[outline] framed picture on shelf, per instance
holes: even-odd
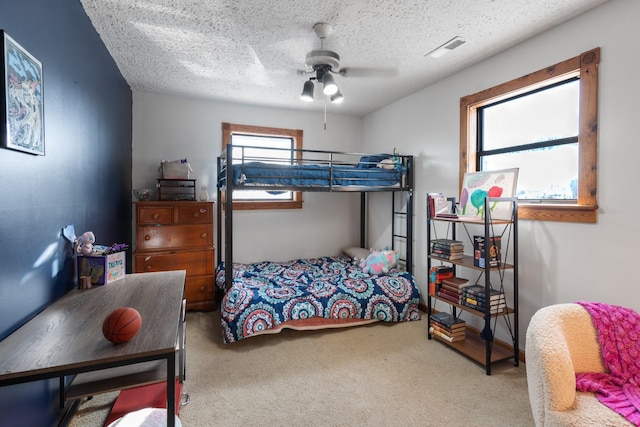
[[[513,197],[516,191],[518,174],[519,168],[513,168],[491,171],[469,172],[464,175],[460,199],[460,214],[466,216],[473,216],[484,219],[485,213],[485,197]],[[491,218],[508,220],[511,219],[512,209],[512,204],[507,202],[493,202],[489,207]]]
[[[45,155],[44,130],[44,115],[42,65],[39,61],[16,42],[5,32],[0,29],[0,39],[2,43],[2,62],[0,70],[2,81],[1,89],[3,102],[0,112],[1,143],[3,147],[38,155]]]

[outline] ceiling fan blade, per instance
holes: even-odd
[[[383,78],[387,78],[394,77],[398,75],[398,69],[389,67],[384,68],[380,67],[379,68],[369,67],[346,67],[339,70],[339,74],[345,77],[362,77]]]

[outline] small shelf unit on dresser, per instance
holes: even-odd
[[[461,301],[457,303],[437,295],[430,286],[427,306],[428,322],[427,331],[429,340],[433,337],[486,367],[486,374],[490,376],[492,364],[505,360],[514,359],[514,366],[519,366],[518,305],[518,205],[516,197],[485,198],[484,207],[485,217],[476,219],[468,217],[430,217],[429,199],[427,196],[427,211],[428,271],[435,265],[448,265],[452,267],[454,276],[467,278],[471,284],[483,285],[484,301],[490,301],[490,293],[492,289],[503,293],[506,301],[506,308],[496,313],[487,313],[467,306]],[[456,318],[465,313],[481,318],[482,329],[479,334],[467,329],[464,340],[451,342],[444,340],[429,331],[432,325],[431,316],[435,311],[435,302],[449,308],[452,315]],[[446,260],[431,252],[432,242],[436,237],[438,229],[444,229],[444,235],[437,237],[463,241],[465,245],[465,254],[459,259]],[[488,257],[489,250],[485,250],[480,266],[476,265],[473,254],[468,256],[467,240],[471,246],[470,250],[474,250],[474,235],[483,237],[484,242],[490,242],[492,238],[499,236],[501,240],[500,258],[496,266],[491,266]],[[498,320],[502,320],[510,336],[512,349],[494,342],[494,334]],[[511,216],[508,220],[491,218],[491,207],[498,203],[510,205]],[[506,271],[513,277],[508,281],[505,276]],[[455,208],[455,199],[449,198],[451,205]],[[464,234],[464,240],[457,239],[460,234]]]
[[[215,309],[214,267],[215,249],[213,244],[214,224],[214,202],[178,201],[149,201],[135,203],[136,217],[136,249],[134,253],[134,271],[138,273],[175,270],[186,270],[185,293],[188,310],[199,310],[210,311]]]

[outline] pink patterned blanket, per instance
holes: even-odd
[[[640,314],[630,309],[608,304],[583,302],[576,302],[585,308],[590,314],[597,332],[605,366],[610,373],[576,373],[576,387],[578,391],[594,392],[600,402],[623,416],[636,426],[640,426]]]

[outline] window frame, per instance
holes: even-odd
[[[518,219],[595,223],[597,219],[597,154],[598,120],[598,71],[600,60],[600,48],[598,47],[577,56],[529,74],[460,99],[460,142],[459,185],[461,189],[465,172],[476,172],[477,155],[477,108],[523,93],[576,77],[580,79],[579,124],[578,135],[578,197],[576,203],[541,202],[519,202],[518,211]]]
[[[239,134],[256,136],[275,137],[283,137],[292,138],[294,145],[294,158],[301,161],[303,142],[303,130],[289,129],[226,123],[222,122],[222,152],[226,150],[227,145],[231,143],[231,138],[233,134]],[[290,209],[301,209],[303,201],[302,192],[298,191],[292,191],[292,200],[267,200],[263,201],[255,200],[233,200],[233,210]],[[220,202],[225,203],[226,191],[222,195],[223,200]]]

